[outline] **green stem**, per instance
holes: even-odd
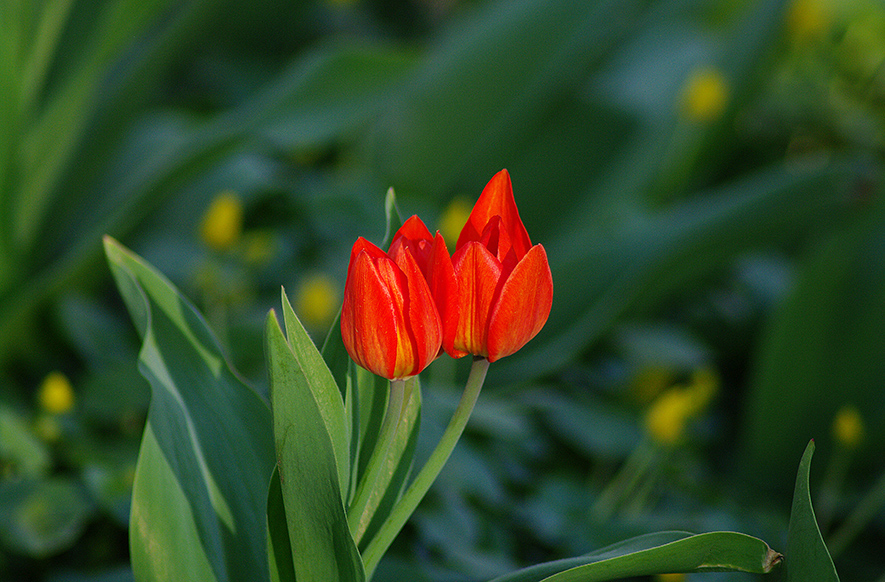
[[[360,540],[372,515],[366,515],[369,503],[382,470],[386,463],[390,446],[395,437],[397,427],[401,415],[405,389],[405,380],[390,380],[390,389],[387,409],[380,428],[378,440],[366,467],[366,472],[357,487],[354,499],[348,511],[348,525],[356,543]]]
[[[873,486],[849,514],[841,525],[831,536],[828,545],[831,556],[835,558],[845,550],[854,539],[877,514],[885,503],[885,474],[884,472]]]
[[[423,467],[383,524],[376,535],[367,546],[363,556],[367,579],[370,579],[381,558],[421,501],[441,471],[461,436],[475,405],[485,379],[489,364],[485,358],[475,357],[462,397],[441,439]]]
[[[656,446],[648,439],[643,439],[631,453],[619,471],[602,492],[591,508],[591,513],[598,521],[603,522],[611,518],[626,498],[634,491],[648,471],[656,455]]]

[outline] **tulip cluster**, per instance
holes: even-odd
[[[443,351],[456,359],[471,354],[492,362],[516,352],[537,334],[546,322],[552,306],[552,278],[545,249],[539,244],[533,246],[518,213],[508,172],[502,169],[485,187],[461,232],[452,256],[438,231],[434,237],[417,215],[408,219],[396,233],[387,253],[361,237],[353,246],[345,289],[341,320],[342,337],[347,351],[360,366],[388,379],[403,379],[417,374]]]

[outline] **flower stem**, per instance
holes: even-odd
[[[875,517],[885,503],[885,473],[883,473],[872,487],[848,515],[838,529],[830,537],[828,545],[830,555],[834,558],[841,554],[870,521]]]
[[[652,465],[656,455],[656,446],[648,439],[643,439],[631,453],[619,471],[602,492],[591,507],[591,513],[599,522],[604,522],[610,519],[627,497],[633,493]]]
[[[370,579],[381,558],[414,511],[427,492],[445,464],[461,436],[479,395],[490,363],[484,358],[476,357],[473,362],[463,395],[441,439],[421,470],[402,497],[393,508],[389,516],[366,548],[363,557],[367,579]]]
[[[404,397],[406,380],[391,380],[387,409],[380,428],[378,440],[366,467],[366,472],[359,483],[353,500],[347,513],[349,528],[357,544],[372,517],[367,510],[379,476],[386,463],[389,450],[391,443],[394,439],[401,414]]]

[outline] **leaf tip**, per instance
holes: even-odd
[[[768,573],[775,567],[782,563],[784,558],[784,555],[769,548],[763,560],[762,566],[763,572]]]

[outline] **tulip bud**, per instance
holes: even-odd
[[[438,355],[442,339],[441,322],[428,285],[408,243],[403,244],[401,250],[392,257],[365,239],[359,238],[353,247],[345,287],[341,318],[341,329],[343,342],[352,359],[359,365],[380,376],[390,379],[404,379],[418,374]]]

